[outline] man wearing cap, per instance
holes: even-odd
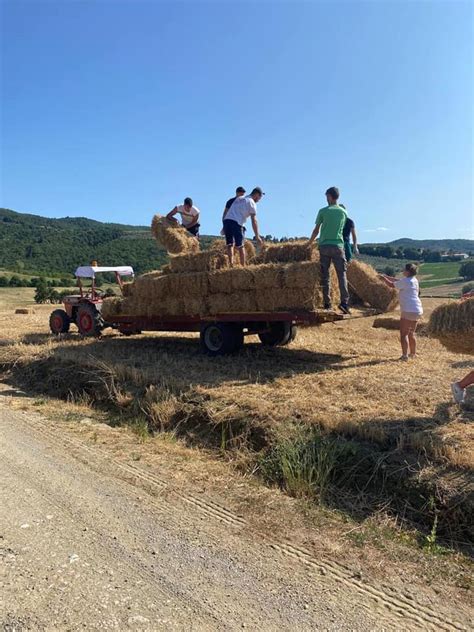
[[[244,233],[244,229],[246,221],[250,216],[256,240],[261,244],[261,240],[256,216],[257,212],[256,204],[260,201],[264,194],[260,187],[255,187],[249,196],[244,196],[236,197],[229,209],[225,212],[223,222],[227,248],[230,265],[233,266],[234,256],[234,246],[238,249],[241,265],[245,266]]]
[[[225,205],[225,208],[224,208],[222,220],[224,220],[228,211],[232,205],[235,200],[239,197],[241,197],[246,193],[245,189],[241,186],[240,186],[236,188],[236,195],[228,200]]]
[[[331,309],[330,288],[330,280],[329,276],[331,261],[334,265],[338,276],[340,294],[340,310],[346,314],[350,313],[348,304],[349,296],[346,271],[347,265],[344,249],[343,231],[347,218],[347,212],[338,204],[339,192],[338,187],[330,187],[326,192],[328,206],[319,210],[316,220],[316,225],[309,241],[313,243],[320,232],[319,246],[324,305],[324,309]]]
[[[187,197],[182,205],[175,206],[166,216],[169,220],[176,222],[178,221],[173,217],[177,214],[181,214],[182,226],[185,228],[194,236],[199,237],[199,230],[200,226],[199,221],[200,212],[198,208],[193,205],[193,201],[191,198]]]

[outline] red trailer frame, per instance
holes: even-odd
[[[344,316],[331,311],[314,311],[292,310],[277,312],[230,313],[221,313],[206,317],[196,316],[157,317],[135,316],[114,316],[113,321],[106,324],[117,329],[125,335],[129,335],[146,331],[191,332],[201,332],[201,343],[205,351],[213,356],[238,350],[243,344],[244,336],[257,334],[263,344],[272,346],[281,345],[286,345],[294,339],[297,326],[308,326],[343,320]]]

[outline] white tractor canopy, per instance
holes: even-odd
[[[79,266],[75,272],[75,276],[79,278],[95,278],[96,273],[110,272],[117,273],[121,276],[134,276],[134,272],[132,266],[114,266],[110,267],[94,266]]]

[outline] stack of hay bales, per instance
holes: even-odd
[[[257,256],[252,242],[246,242],[247,267],[240,267],[237,255],[234,268],[230,268],[223,239],[215,240],[208,251],[198,252],[198,241],[161,217],[155,215],[152,225],[153,235],[170,251],[170,263],[160,271],[145,274],[125,286],[123,300],[105,299],[102,310],[105,320],[111,322],[116,315],[141,316],[152,318],[179,316],[207,316],[222,313],[245,313],[293,310],[306,310],[311,311],[323,308],[319,254],[315,246],[305,241],[300,241],[266,245]],[[339,304],[339,292],[336,272],[331,266],[331,298],[333,305]],[[376,278],[373,284],[382,296],[385,288],[372,269],[368,267],[370,279]]]
[[[398,304],[398,294],[397,290],[386,285],[379,277],[376,271],[369,265],[353,259],[348,266],[347,275],[349,285],[358,297],[371,306],[383,312],[388,312],[393,311]]]
[[[474,355],[474,297],[462,301],[449,303],[437,307],[433,312],[430,318],[428,329],[431,336],[436,338],[449,350],[458,353],[469,354]]]

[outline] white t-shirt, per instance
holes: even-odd
[[[184,226],[188,226],[194,222],[195,218],[199,216],[200,212],[198,208],[194,206],[191,207],[191,209],[187,209],[184,205],[179,205],[175,208],[177,208],[177,212],[181,215],[182,223]]]
[[[419,287],[418,280],[414,277],[404,277],[395,281],[394,285],[399,291],[400,308],[402,312],[406,312],[415,313],[419,315],[423,315],[423,309],[421,301],[419,297]]]
[[[255,201],[249,196],[246,197],[237,197],[225,216],[224,220],[235,220],[240,226],[244,226],[248,217],[257,215],[257,209]]]

